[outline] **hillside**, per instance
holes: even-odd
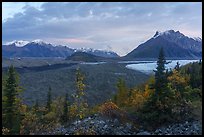
[[[67,57],[66,60],[77,61],[91,62],[95,62],[103,60],[105,58],[100,57],[90,54],[83,52],[77,52],[73,54],[72,55]]]
[[[144,82],[148,77],[148,75],[142,73],[137,71],[127,69],[124,64],[118,64],[110,63],[98,64],[94,65],[84,64],[63,63],[61,64],[54,64],[50,66],[49,65],[39,66],[16,68],[17,71],[20,75],[20,80],[21,78],[20,84],[24,87],[25,91],[23,93],[23,99],[26,104],[32,104],[38,99],[44,104],[46,100],[45,97],[47,93],[49,85],[50,87],[51,85],[53,97],[61,96],[68,92],[69,96],[69,100],[73,100],[72,95],[75,90],[75,72],[77,67],[79,67],[85,75],[86,89],[86,93],[87,91],[86,97],[90,105],[94,105],[102,102],[113,97],[117,90],[116,85],[118,78],[123,77],[127,82],[129,87],[133,87],[138,84]],[[3,68],[2,73],[5,74],[7,68]]]

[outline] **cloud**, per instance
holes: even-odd
[[[57,41],[58,39],[59,43],[60,41],[68,44],[88,44],[95,43],[93,41],[84,39],[74,38],[69,38],[65,39],[67,38],[61,39],[60,38],[55,40]]]
[[[24,40],[43,39],[48,40],[48,42],[61,44],[68,43],[72,47],[78,47],[82,46],[95,48],[98,49],[111,49],[121,55],[124,55],[131,50],[135,48],[144,41],[152,37],[157,30],[164,31],[170,29],[178,30],[189,36],[202,37],[202,3],[196,2],[197,3],[165,2],[144,2],[99,2],[51,2],[36,4],[36,2],[27,4],[15,5],[9,2],[10,3],[3,4],[3,10],[10,11],[16,13],[12,15],[5,14],[3,15],[5,20],[2,23],[3,43],[8,41],[24,39]],[[20,7],[14,12],[14,7]]]

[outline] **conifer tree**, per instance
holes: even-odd
[[[51,88],[50,86],[47,94],[47,104],[46,109],[47,107],[47,112],[50,112],[51,110]]]
[[[62,118],[62,122],[65,123],[68,121],[68,100],[67,102],[68,98],[68,94],[66,93],[65,99],[64,102],[63,113]]]
[[[199,65],[203,64],[202,63],[202,60],[200,58],[199,60]]]
[[[179,71],[180,69],[180,65],[178,61],[175,67],[175,70]]]
[[[157,63],[157,67],[155,71],[154,69],[155,75],[155,81],[153,86],[154,90],[154,91],[151,95],[151,96],[147,102],[144,108],[148,110],[146,111],[150,110],[152,111],[153,109],[156,113],[157,110],[160,114],[161,107],[159,106],[165,106],[165,97],[169,96],[168,95],[168,91],[167,84],[168,83],[167,76],[169,75],[169,71],[168,74],[167,74],[165,70],[165,64],[167,64],[167,63],[164,56],[163,50],[161,47],[159,54],[158,60]]]
[[[165,72],[165,64],[167,64],[167,62],[166,62],[163,50],[163,48],[161,48],[158,59],[157,63],[157,67],[155,72],[154,70],[155,74],[155,96],[158,97],[163,97],[163,96],[167,90],[166,91],[167,87],[167,76]]]
[[[38,100],[37,98],[34,106],[34,110],[35,112],[38,111],[39,107]]]
[[[18,83],[17,78],[18,78],[14,68],[13,66],[10,66],[8,70],[8,77],[5,83],[3,98],[3,107],[2,111],[3,117],[3,127],[4,127],[10,130],[10,134],[19,134],[20,130],[21,116],[20,112],[18,110],[20,109],[18,109],[20,101],[21,101],[19,97],[18,99],[19,92],[21,91],[19,86]]]

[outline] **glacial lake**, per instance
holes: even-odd
[[[146,61],[140,62],[142,61],[138,61],[136,62],[128,62],[132,64],[130,64],[126,65],[126,68],[134,70],[137,70],[142,72],[148,74],[154,73],[153,70],[156,70],[157,64],[157,62],[155,61],[148,61],[144,62]],[[167,69],[171,69],[169,68],[173,69],[176,65],[178,61],[180,65],[181,66],[187,64],[191,62],[197,62],[200,60],[168,60],[166,61],[171,63],[168,63],[166,66],[165,64],[166,68]],[[124,63],[129,63],[127,62]],[[122,63],[121,61],[120,63]]]

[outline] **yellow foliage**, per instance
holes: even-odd
[[[147,93],[139,92],[141,91],[134,89],[136,90],[132,91],[132,93],[129,99],[129,104],[127,104],[127,106],[135,108],[133,109],[136,110],[140,109],[143,105],[144,101],[145,103],[145,98],[143,94],[149,94],[146,92]]]
[[[21,106],[20,104],[19,110],[20,108],[20,112],[23,114],[26,113],[27,109],[27,106],[23,104]]]
[[[178,71],[174,70],[173,69],[173,74],[167,78],[172,84],[173,87],[177,88],[178,85],[182,85],[184,88],[187,84],[187,78],[182,77],[180,73]]]
[[[77,105],[75,103],[71,105],[69,109],[69,114],[70,118],[75,118],[77,114]]]
[[[64,100],[62,97],[58,97],[58,98],[52,101],[51,108],[51,112],[54,112],[53,117],[55,117],[55,119],[59,120],[61,115],[63,114],[63,110]]]
[[[25,113],[24,118],[22,121],[21,126],[20,134],[27,134],[35,132],[37,128],[38,120],[37,116],[34,114],[30,112],[26,112],[28,113]]]
[[[96,105],[94,106],[88,110],[88,114],[91,115],[96,113],[99,112],[99,107],[101,106],[98,105]]]
[[[150,88],[149,84],[146,84],[145,87],[143,94],[144,98],[148,98],[155,90],[154,89],[150,89]]]
[[[45,120],[50,121],[54,121],[56,119],[56,115],[55,112],[51,112],[53,111],[50,112],[45,115],[44,116]]]

